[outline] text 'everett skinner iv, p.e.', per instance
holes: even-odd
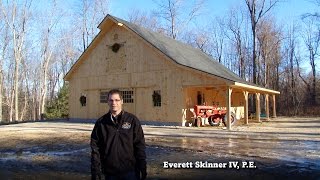
[[[172,162],[166,161],[164,162],[163,163],[163,168],[168,169],[194,169],[192,168],[199,169],[253,169],[257,168],[254,161],[240,161],[242,162],[237,161],[219,162],[198,161],[192,162]]]

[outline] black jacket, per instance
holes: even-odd
[[[110,175],[117,175],[131,171],[141,172],[142,176],[146,177],[146,162],[145,143],[144,134],[140,123],[137,117],[127,112],[122,111],[119,116],[117,124],[111,120],[111,114],[110,112],[106,114],[97,120],[91,135],[91,147],[92,151],[91,156],[91,166],[92,178],[94,179],[101,176],[102,173]]]

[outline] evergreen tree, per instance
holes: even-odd
[[[68,84],[64,84],[60,90],[59,91],[57,95],[46,107],[46,117],[50,119],[55,118],[67,118],[68,116],[68,96],[69,96],[68,92],[68,88],[69,88]]]

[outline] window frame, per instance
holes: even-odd
[[[161,90],[154,90],[152,96],[153,103],[153,107],[161,107],[162,105],[162,101]],[[157,95],[156,94],[160,95],[157,97],[156,98]]]

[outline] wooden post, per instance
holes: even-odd
[[[244,122],[247,126],[248,122],[248,91],[243,91],[244,99],[245,99],[244,110]]]
[[[265,103],[266,115],[266,119],[269,120],[269,95],[267,94],[265,94]]]
[[[186,118],[187,108],[183,109],[182,110],[182,127],[186,126]]]
[[[228,87],[226,93],[226,107],[227,115],[226,113],[227,119],[227,129],[230,130],[231,130],[232,126],[231,128],[231,100],[232,88]]]
[[[276,103],[275,96],[273,93],[272,97],[273,95],[273,116],[271,117],[276,118]]]
[[[256,120],[258,120],[258,122],[261,122],[260,117],[260,111],[261,113],[260,104],[260,93],[256,93]]]

